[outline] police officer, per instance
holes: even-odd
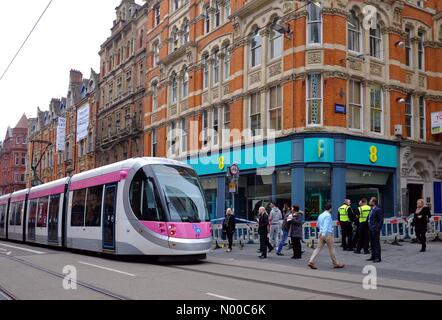
[[[352,221],[354,215],[351,206],[351,201],[347,198],[342,205],[338,210],[339,216],[338,214],[338,219],[340,223],[342,235],[342,243],[344,251],[353,251],[353,232]]]
[[[369,254],[369,237],[368,218],[372,208],[366,203],[368,202],[366,198],[362,198],[361,201],[361,206],[358,208],[359,212],[359,219],[358,238],[358,242],[357,247],[354,253],[360,254],[363,247],[364,251],[364,254]]]

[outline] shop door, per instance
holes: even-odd
[[[414,214],[416,210],[417,206],[417,200],[422,199],[423,197],[423,185],[419,184],[409,184],[407,185],[408,195],[408,202],[409,214]]]

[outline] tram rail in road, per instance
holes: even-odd
[[[18,300],[12,293],[7,290],[2,286],[0,284],[0,300],[9,300],[7,301],[14,300]]]

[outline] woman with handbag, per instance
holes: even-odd
[[[226,216],[223,222],[223,229],[226,233],[226,234],[228,241],[228,248],[227,252],[231,252],[232,251],[233,241],[233,236],[235,232],[236,226],[236,224],[234,214],[232,209],[228,208],[226,212]]]
[[[429,208],[425,204],[424,199],[419,199],[417,202],[417,208],[413,218],[412,226],[414,226],[417,239],[421,243],[422,247],[420,252],[426,252],[426,235],[428,228],[428,224],[431,217],[431,213]]]

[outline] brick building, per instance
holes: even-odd
[[[412,212],[416,198],[425,197],[436,212],[442,212],[441,134],[432,134],[432,113],[442,110],[442,70],[438,60],[442,55],[442,3],[436,0],[420,1],[370,1],[326,0],[313,3],[305,1],[254,0],[220,1],[194,0],[182,1],[148,1],[145,38],[147,53],[144,154],[171,157],[191,163],[201,176],[212,218],[223,215],[226,206],[231,206],[226,170],[230,164],[237,162],[241,170],[235,207],[238,216],[254,220],[257,208],[271,201],[299,204],[309,220],[321,212],[325,203],[331,201],[336,209],[346,196],[356,203],[361,197],[378,196],[388,216]],[[262,170],[271,166],[277,170]]]
[[[24,114],[14,128],[8,128],[4,141],[0,143],[0,195],[11,193],[26,188],[26,161],[28,126],[28,119]]]
[[[101,166],[129,158],[143,155],[143,118],[145,93],[144,84],[146,52],[145,41],[146,6],[140,6],[133,0],[123,0],[116,10],[116,19],[111,30],[111,35],[101,46],[100,54],[101,70],[99,83],[100,91],[100,102],[97,117],[97,131],[96,142],[97,166]]]
[[[28,156],[34,160],[28,164],[28,186],[52,181],[84,171],[89,170],[95,167],[95,132],[96,114],[98,105],[97,86],[99,76],[92,69],[90,79],[83,78],[82,73],[76,70],[71,70],[69,74],[69,82],[67,98],[52,99],[48,111],[42,111],[38,108],[36,118],[30,120],[29,134]],[[77,117],[80,112],[86,115],[83,135],[77,140]],[[60,129],[61,122],[66,124]]]

